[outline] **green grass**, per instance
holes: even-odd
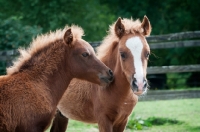
[[[176,124],[154,125],[146,130],[138,130],[135,132],[200,132],[200,99],[184,99],[180,100],[173,100],[157,101],[153,101],[139,102],[135,108],[134,111],[136,117],[139,117],[143,119],[146,119],[150,117],[159,117],[177,120],[178,121],[182,122],[184,123]]]
[[[166,120],[170,121],[177,121],[181,123],[162,123],[165,125],[158,125],[154,124],[153,123],[151,127],[146,127],[145,129],[141,130],[136,130],[126,129],[125,132],[177,132],[200,132],[200,99],[183,99],[181,100],[172,100],[156,101],[152,101],[138,102],[134,110],[134,114],[131,115],[130,119],[139,118],[143,119],[143,120],[155,118],[160,120],[160,122],[163,118],[165,122]],[[98,130],[97,125],[90,125],[83,123],[71,120],[70,119],[67,132],[98,132]]]

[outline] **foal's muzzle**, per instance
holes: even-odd
[[[135,77],[131,83],[131,87],[133,91],[136,95],[140,95],[144,93],[147,89],[148,83],[146,79],[144,79],[141,81],[137,81],[137,80]]]
[[[110,83],[114,80],[114,76],[112,70],[108,70],[107,73],[108,76],[102,76],[101,75],[100,80],[106,83]]]

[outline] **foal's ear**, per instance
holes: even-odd
[[[121,20],[120,16],[115,24],[115,34],[120,38],[124,35],[125,31],[125,28],[121,21]]]
[[[73,39],[73,35],[71,31],[71,28],[67,29],[67,30],[64,35],[63,39],[65,43],[71,47],[72,45]]]
[[[147,36],[150,35],[152,28],[150,22],[147,17],[146,15],[145,15],[142,22],[141,26],[144,30],[143,35]]]

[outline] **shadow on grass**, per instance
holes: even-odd
[[[190,132],[200,132],[200,126],[196,127],[192,127],[190,126],[186,129]]]
[[[159,117],[151,117],[147,118],[146,120],[144,120],[140,118],[130,118],[128,123],[127,126],[128,129],[141,130],[148,129],[150,127],[154,126],[169,125],[180,125],[184,123],[184,122],[174,119]]]
[[[177,125],[184,123],[181,121],[179,121],[175,119],[166,118],[158,117],[148,117],[150,118],[146,119],[146,121],[153,125],[165,125],[166,124],[170,125],[179,124]]]

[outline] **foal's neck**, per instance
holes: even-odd
[[[130,85],[129,82],[128,82],[126,77],[123,71],[122,70],[122,69],[119,58],[118,58],[116,62],[115,63],[115,67],[112,69],[114,72],[115,79],[113,83],[114,83],[113,90],[116,91],[121,94],[121,96],[125,95],[125,96],[129,93],[130,89]]]
[[[56,43],[50,46],[52,47],[48,47],[43,51],[39,53],[32,58],[33,63],[34,64],[27,69],[30,69],[29,74],[31,74],[30,76],[34,74],[34,78],[31,78],[37,82],[43,83],[43,85],[45,85],[49,92],[52,100],[53,105],[57,105],[59,101],[64,93],[72,78],[68,70],[68,59],[66,54],[68,54],[68,50],[63,43],[55,42]]]
[[[115,46],[114,47],[110,53],[111,54],[101,59],[104,64],[110,68],[111,68],[111,69],[114,73],[115,78],[114,80],[109,87],[109,89],[121,94],[127,94],[130,90],[130,86],[129,82],[128,82],[126,77],[122,70],[122,68],[120,62],[120,56],[118,52],[118,46],[119,45]]]
[[[68,60],[67,55],[69,51],[68,48],[64,47],[60,47],[55,53],[55,59],[54,57],[55,65],[56,69],[52,69],[52,73],[51,74],[47,74],[47,83],[48,87],[51,91],[51,95],[53,99],[55,105],[57,105],[62,96],[67,88],[69,84],[72,79],[72,77],[70,73],[70,63],[66,60]],[[66,50],[63,50],[64,49]]]
[[[62,96],[67,88],[69,84],[72,79],[72,78],[65,69],[68,69],[66,68],[60,68],[59,70],[55,72],[51,75],[50,74],[47,80],[47,85],[51,92],[51,96],[53,99],[54,106],[55,105],[57,105]]]

